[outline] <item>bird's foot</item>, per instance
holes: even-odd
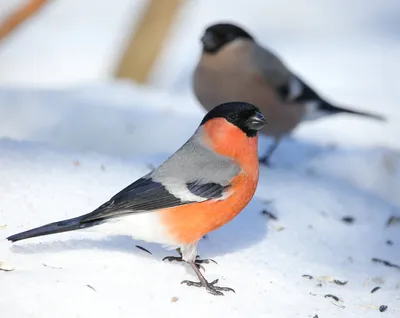
[[[182,257],[180,256],[166,256],[168,257],[164,257],[162,260],[162,261],[166,261],[168,260],[170,262],[175,261],[179,262],[183,262],[184,261]]]
[[[198,258],[201,256],[197,255],[195,261],[196,264],[210,264],[208,263],[212,262],[216,264],[218,264],[215,260],[211,259],[202,259]]]
[[[265,156],[261,157],[257,160],[259,160],[259,164],[265,165],[267,167],[271,167],[271,164],[269,156]]]
[[[204,267],[200,264],[209,264],[210,262],[214,262],[216,265],[217,263],[215,260],[211,259],[199,259],[199,256],[196,256],[195,263],[195,265],[200,269],[201,267],[204,271]],[[162,259],[162,261],[166,261],[173,262],[171,261],[181,262],[185,262],[182,257],[183,256],[167,256]]]
[[[196,282],[185,280],[181,282],[181,284],[185,284],[189,286],[200,287],[204,287],[210,293],[214,295],[220,296],[224,295],[223,291],[230,291],[235,293],[234,289],[227,287],[214,286],[218,283],[218,279],[215,279],[215,280],[211,282],[205,281],[204,283],[200,282]]]

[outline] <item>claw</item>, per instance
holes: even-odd
[[[195,282],[187,280],[182,281],[181,284],[185,284],[189,286],[198,287],[205,287],[208,292],[214,295],[221,296],[225,295],[221,292],[224,291],[231,291],[235,293],[234,289],[227,287],[214,286],[218,283],[218,279],[213,280],[215,281],[209,282],[205,281],[204,285],[202,282]]]
[[[218,264],[215,260],[211,259],[196,259],[196,263],[201,264],[209,264],[210,262],[210,261],[218,265]]]
[[[189,286],[200,287],[202,287],[202,284],[199,282],[195,282],[187,280],[185,280],[181,282],[181,284],[185,284]]]
[[[166,256],[168,257],[165,257],[161,260],[163,261],[168,260],[170,262],[174,261],[181,262],[183,261],[182,257],[170,256]]]
[[[215,260],[211,259],[199,259],[199,255],[197,255],[196,258],[195,263],[197,267],[202,269],[205,271],[204,267],[200,265],[203,264],[209,264],[210,262],[210,261],[216,264],[218,264]],[[181,256],[167,256],[162,259],[162,261],[166,261],[167,260],[170,262],[174,261],[179,262],[184,262],[184,261]]]
[[[200,264],[196,264],[197,268],[203,270],[204,273],[206,271],[204,267]]]
[[[199,264],[209,264],[210,262],[210,261],[218,265],[218,264],[215,260],[211,259],[199,259],[200,256],[198,255],[196,256],[196,260],[195,262]]]

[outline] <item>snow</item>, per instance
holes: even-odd
[[[139,86],[127,81],[114,81],[110,77],[126,34],[121,30],[135,22],[143,2],[116,0],[112,2],[57,0],[21,28],[0,47],[0,214],[0,238],[46,223],[87,213],[168,157],[194,132],[204,113],[190,92],[190,72],[196,60],[199,48],[196,36],[206,24],[217,19],[230,19],[245,25],[259,37],[261,42],[274,48],[305,78],[332,99],[384,114],[390,120],[384,124],[348,116],[338,116],[303,125],[277,149],[272,168],[261,167],[259,185],[254,198],[238,217],[200,242],[199,255],[219,262],[205,265],[207,279],[220,278],[220,285],[234,288],[236,292],[217,298],[202,290],[181,285],[182,280],[195,278],[190,269],[181,264],[162,262],[162,258],[172,254],[158,245],[134,241],[129,237],[82,231],[32,239],[14,244],[0,239],[0,317],[156,317],[219,316],[242,317],[400,317],[400,270],[372,261],[376,257],[400,265],[400,224],[386,225],[390,216],[399,216],[400,161],[399,90],[397,57],[399,53],[398,22],[394,18],[399,9],[397,1],[386,0],[384,5],[362,1],[290,2],[271,2],[248,1],[245,6],[258,9],[244,11],[240,2],[227,1],[188,1],[152,75],[151,86]],[[269,140],[260,138],[260,151],[265,151]],[[340,302],[325,297],[328,293],[340,297]],[[270,219],[262,210],[272,212],[278,220]],[[354,223],[343,222],[343,217],[353,217]],[[333,279],[349,282],[342,286],[334,283]],[[135,244],[148,249],[152,255],[138,249]],[[380,305],[389,306],[383,314],[378,309]],[[377,286],[383,287],[372,294],[371,290]]]
[[[0,89],[0,135],[9,139],[36,141],[59,147],[75,150],[88,150],[123,156],[137,154],[152,154],[156,152],[174,151],[182,144],[195,126],[199,124],[204,112],[194,101],[150,88],[132,86],[130,82],[113,83],[82,86],[74,88],[60,90],[12,89]],[[169,131],[167,136],[164,131]]]
[[[179,264],[161,262],[162,258],[172,253],[157,245],[134,241],[128,237],[118,237],[83,231],[38,238],[12,245],[6,241],[0,242],[0,260],[14,267],[14,271],[0,273],[0,308],[7,317],[99,317],[158,316],[161,312],[168,317],[182,317],[195,310],[194,316],[206,315],[216,317],[228,313],[233,317],[253,316],[300,317],[377,317],[380,304],[389,306],[384,316],[397,317],[400,310],[400,270],[371,262],[374,257],[400,264],[399,241],[399,226],[385,227],[391,215],[400,215],[398,194],[400,165],[399,154],[392,150],[371,145],[367,148],[344,146],[333,148],[328,145],[307,143],[291,138],[285,142],[277,155],[275,168],[261,168],[259,187],[254,198],[245,210],[231,223],[212,233],[200,243],[200,256],[214,259],[219,263],[205,265],[208,279],[220,278],[220,283],[236,289],[236,293],[218,299],[202,290],[180,285],[181,280],[195,278],[191,270]],[[117,82],[108,86],[96,86],[57,92],[6,90],[0,91],[4,105],[0,109],[9,119],[13,108],[14,131],[0,142],[0,226],[0,234],[4,237],[35,226],[85,213],[100,205],[117,191],[148,172],[151,166],[159,164],[193,132],[202,116],[202,112],[194,107],[191,111],[177,111],[185,100],[164,94],[154,97],[154,92]],[[348,283],[342,287],[319,277],[328,276]],[[165,124],[150,133],[142,123]],[[265,209],[277,216],[276,222],[260,212]],[[354,224],[346,224],[341,219],[346,216],[354,217]],[[338,296],[343,302],[325,298],[326,293]],[[124,125],[130,120],[133,126],[131,135]],[[152,256],[134,246],[139,245],[151,251]],[[372,294],[370,290],[378,285],[383,288]],[[31,118],[31,127],[25,127],[26,118]],[[129,100],[137,100],[131,107],[126,107]],[[304,278],[305,274],[314,276],[311,280]],[[386,240],[391,240],[394,246],[387,245]],[[29,112],[24,105],[29,100]],[[262,138],[260,148],[267,142]],[[57,108],[54,101],[61,101]]]

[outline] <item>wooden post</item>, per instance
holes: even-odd
[[[27,19],[36,13],[48,0],[30,0],[24,5],[23,5],[9,16],[5,20],[0,26],[0,41],[10,34],[13,31],[21,24]]]
[[[127,48],[117,69],[115,75],[120,78],[128,78],[141,83],[146,82],[154,64],[161,51],[165,39],[183,0],[148,0],[149,3],[137,27],[133,31],[129,40]]]

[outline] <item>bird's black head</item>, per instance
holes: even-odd
[[[258,130],[262,129],[265,125],[266,121],[263,115],[257,107],[251,104],[243,102],[228,102],[217,106],[207,113],[201,122],[200,126],[204,124],[210,120],[214,118],[225,118],[227,121],[241,129],[248,137],[256,137]]]
[[[215,53],[219,51],[223,46],[239,38],[253,40],[253,37],[243,29],[235,25],[227,23],[222,23],[210,26],[206,29],[201,39],[203,46],[203,51],[209,53]]]

